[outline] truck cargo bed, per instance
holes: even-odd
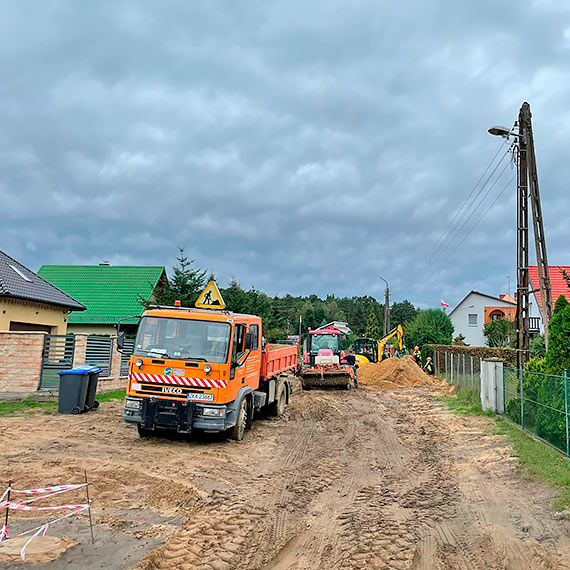
[[[293,371],[297,368],[297,345],[290,345],[268,344],[265,352],[262,353],[261,374],[261,379],[264,380],[277,376],[282,373],[290,370]]]

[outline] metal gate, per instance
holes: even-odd
[[[86,353],[86,362],[90,365],[102,368],[101,377],[108,377],[111,373],[111,368],[113,345],[113,339],[109,337],[90,335],[87,338]]]
[[[129,367],[130,356],[132,355],[134,349],[135,339],[125,339],[123,351],[121,357],[121,364],[120,375],[124,376],[128,375]]]
[[[58,389],[59,385],[59,377],[58,372],[61,370],[67,370],[72,368],[73,364],[75,341],[74,335],[46,335],[44,339],[40,380],[40,389]]]

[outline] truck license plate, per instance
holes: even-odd
[[[213,394],[194,392],[190,392],[188,393],[187,394],[187,399],[193,401],[212,401],[214,400],[214,396]]]

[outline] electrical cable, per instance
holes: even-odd
[[[476,228],[478,225],[506,191],[511,183],[515,180],[516,174],[510,178],[502,189],[493,201],[487,208],[479,217],[473,226],[469,231],[458,244],[450,254],[451,255],[461,247],[461,246],[468,238]],[[436,276],[433,272],[423,281],[422,285],[424,285],[432,278]],[[497,179],[495,182],[499,181]],[[416,288],[419,284],[418,282]]]
[[[465,215],[464,208],[467,212],[467,206],[477,188],[491,167],[507,141],[505,140],[499,147],[492,159],[458,210],[440,237],[422,261],[415,270],[419,271],[426,262],[429,263],[429,259],[439,247],[443,246],[444,242],[448,239],[460,220],[457,220],[458,217]],[[483,186],[488,183],[490,177],[489,177]],[[497,166],[491,175],[496,171]],[[504,155],[499,163],[504,159]]]
[[[458,236],[460,233],[466,226],[469,221],[474,216],[481,206],[487,197],[501,178],[510,164],[507,162],[499,174],[490,187],[489,187],[476,206],[471,209],[469,216],[464,219],[460,225],[455,233],[454,238]],[[445,248],[441,248],[438,253],[434,256],[432,258],[428,265],[433,265],[445,250]],[[448,243],[448,247],[453,245],[453,241]],[[460,242],[463,243],[464,239]],[[482,190],[485,188],[483,186]]]

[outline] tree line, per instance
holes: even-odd
[[[316,328],[333,321],[347,322],[356,337],[365,335],[374,338],[380,338],[384,325],[384,305],[371,296],[338,297],[329,294],[323,299],[316,295],[302,296],[271,296],[254,288],[244,289],[237,279],[232,279],[228,286],[220,289],[228,310],[240,313],[255,314],[263,319],[266,338],[271,342],[284,339],[299,332],[299,324],[301,319],[303,332],[309,328]],[[179,249],[176,265],[162,287],[155,292],[153,303],[164,305],[173,305],[175,300],[180,300],[183,306],[193,306],[208,281],[216,277],[212,274],[208,275],[206,271],[195,267],[194,262],[185,255],[183,247]],[[400,324],[405,327],[417,317],[421,311],[407,300],[391,304],[390,321],[392,328]]]

